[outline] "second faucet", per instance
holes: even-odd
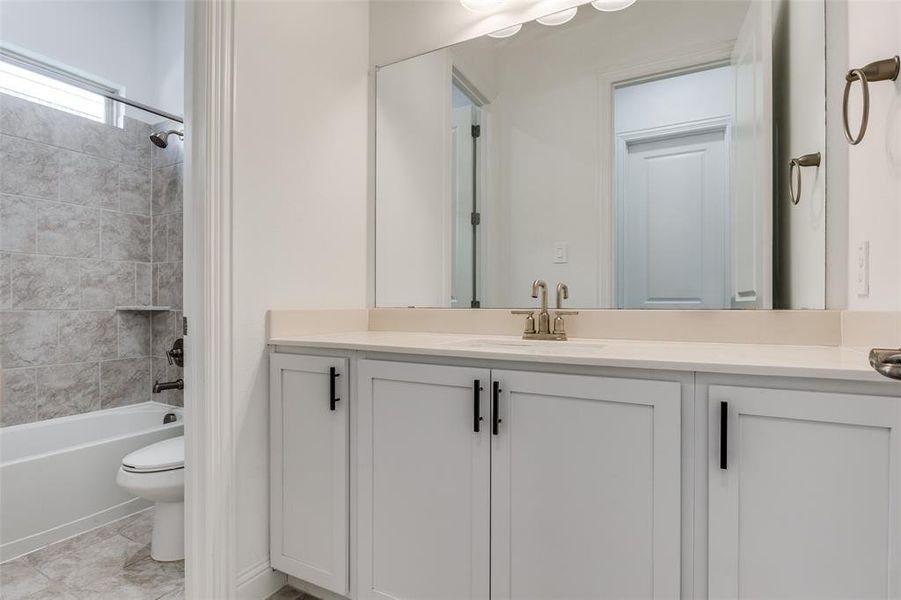
[[[514,314],[527,314],[523,335],[523,339],[534,339],[563,341],[567,340],[563,317],[565,315],[574,315],[579,313],[572,311],[562,311],[562,301],[569,298],[568,286],[563,283],[558,283],[556,289],[556,309],[552,331],[550,316],[547,305],[547,285],[545,281],[536,278],[531,287],[531,298],[540,298],[539,313],[536,321],[533,310],[521,310],[513,311]]]

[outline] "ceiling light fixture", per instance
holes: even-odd
[[[489,37],[499,39],[508,38],[513,36],[517,34],[522,28],[522,24],[518,24],[487,34]]]
[[[484,12],[492,10],[500,6],[504,0],[460,0],[461,5],[472,12]]]
[[[561,11],[536,19],[537,22],[543,25],[550,26],[557,26],[568,22],[576,16],[577,12],[577,6],[572,8]]]
[[[616,12],[627,8],[634,4],[637,0],[595,0],[590,4],[597,10],[605,12]]]

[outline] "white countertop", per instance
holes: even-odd
[[[643,341],[571,338],[568,342],[525,342],[518,337],[471,334],[450,334],[368,331],[271,338],[268,343],[277,346],[349,350],[405,354],[544,363],[770,376],[781,376],[878,382],[890,381],[874,371],[868,363],[869,348],[830,346],[804,346]]]

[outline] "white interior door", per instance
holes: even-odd
[[[488,427],[475,431],[474,381],[487,389],[489,370],[362,360],[359,369],[359,460],[358,599],[458,600],[489,598],[490,443]],[[482,402],[484,416],[487,423],[487,405]]]
[[[472,128],[474,121],[474,106],[463,106],[453,108],[451,133],[452,147],[452,191],[451,195],[453,204],[452,233],[452,288],[451,307],[469,307],[473,298],[474,244],[471,216],[473,211],[474,183],[475,179]]]
[[[348,372],[346,359],[275,353],[270,358],[271,504],[271,565],[276,569],[342,595],[348,591],[349,527]],[[331,408],[331,369],[335,370],[335,397],[340,399]]]
[[[493,384],[498,384],[498,434],[492,436],[492,596],[495,600],[636,598],[647,599],[678,598],[680,590],[680,387],[678,383],[492,370]]]
[[[719,386],[711,386],[709,396],[710,447],[709,492],[709,596],[713,599],[829,599],[899,598],[901,567],[901,502],[899,498],[901,400],[894,398]],[[722,402],[726,402],[726,428],[721,427]]]
[[[772,88],[772,2],[751,2],[734,47],[732,61],[735,80],[735,109],[733,113],[734,123],[732,130],[732,236],[732,303],[735,308],[772,308],[773,182]]]
[[[692,308],[728,308],[728,262],[726,258],[727,240],[728,166],[726,131],[725,127],[699,132],[690,130],[660,138],[635,135],[621,146],[621,174],[618,185],[620,197],[620,248],[618,270],[620,277],[621,308],[687,309]]]

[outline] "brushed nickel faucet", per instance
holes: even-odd
[[[569,298],[568,285],[559,282],[556,287],[556,307],[552,331],[550,316],[547,305],[547,283],[537,279],[531,285],[531,297],[540,300],[537,321],[534,314],[535,310],[514,310],[511,314],[526,315],[526,320],[522,339],[530,339],[563,341],[567,339],[563,317],[567,315],[577,315],[577,311],[565,311],[562,306],[563,300]]]

